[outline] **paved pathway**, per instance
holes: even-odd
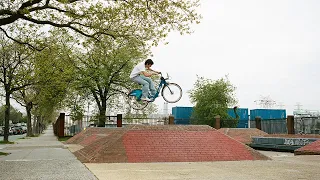
[[[106,163],[102,164],[86,163],[85,165],[101,180],[248,180],[319,180],[320,174],[320,156],[294,156],[293,153],[271,152],[266,152],[260,151],[269,157],[270,157],[274,160],[260,161],[230,161],[208,162],[193,162],[171,163]]]
[[[86,180],[93,180],[97,179],[81,162],[77,160],[75,156],[66,148],[64,147],[63,143],[59,142],[53,133],[52,127],[49,127],[42,136],[28,139],[20,139],[14,142],[16,144],[0,145],[0,152],[12,153],[7,156],[0,156],[0,179],[7,180],[7,179],[16,180],[42,179],[46,180],[51,179]]]

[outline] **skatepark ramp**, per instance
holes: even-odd
[[[267,160],[269,158],[240,142],[206,125],[157,125],[153,126],[145,125],[131,125],[126,127],[116,128],[88,128],[70,139],[65,143],[78,145],[80,148],[72,153],[83,163],[122,163],[127,162],[131,163],[144,162],[188,162],[211,161],[227,161],[250,160]]]
[[[318,140],[314,142],[309,144],[294,151],[294,154],[297,155],[320,155],[320,140]]]

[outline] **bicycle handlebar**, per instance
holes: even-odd
[[[158,73],[162,76],[161,77],[165,79],[166,80],[170,79],[170,77],[167,72],[167,78],[164,78],[162,74],[162,72]]]

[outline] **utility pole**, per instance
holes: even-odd
[[[286,106],[281,102],[279,102],[278,105],[279,108],[282,109]]]
[[[301,111],[299,110],[303,110],[301,108],[302,106],[300,102],[296,102],[298,103],[295,105],[297,108],[296,110]]]
[[[262,108],[268,109],[273,108],[276,103],[274,100],[273,100],[268,96],[260,96],[262,97],[258,100],[253,101]]]

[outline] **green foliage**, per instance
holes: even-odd
[[[131,70],[136,63],[143,60],[149,52],[145,47],[145,46],[134,39],[125,39],[119,38],[115,40],[111,38],[104,38],[103,43],[88,41],[85,44],[85,53],[81,52],[74,52],[75,56],[72,60],[76,70],[75,74],[76,76],[73,86],[78,93],[84,95],[90,99],[93,99],[99,110],[99,124],[103,125],[107,107],[108,109],[118,109],[117,105],[123,106],[119,100],[119,97],[127,93],[133,84],[129,77]]]
[[[32,54],[14,77],[14,85],[24,86],[11,92],[16,100],[23,105],[32,104],[32,114],[48,121],[53,121],[55,110],[68,106],[72,111],[73,116],[77,119],[83,117],[83,100],[75,102],[79,98],[71,96],[76,92],[81,97],[95,102],[99,110],[100,125],[107,108],[111,109],[118,108],[125,103],[118,99],[120,94],[124,94],[137,85],[130,81],[129,74],[135,64],[145,59],[150,53],[150,48],[166,38],[170,31],[177,31],[183,34],[192,32],[189,26],[193,23],[199,23],[200,16],[195,10],[199,5],[199,0],[177,1],[166,0],[158,1],[149,0],[111,1],[100,0],[94,1],[70,1],[66,0],[48,1],[46,5],[37,0],[22,5],[23,1],[6,1],[2,3],[3,8],[0,8],[0,33],[5,32],[5,36],[27,46],[19,46],[23,55],[27,52]],[[27,47],[35,47],[43,51],[33,52]],[[4,51],[14,49],[10,46],[3,46]],[[28,49],[22,52],[22,48]],[[50,25],[43,28],[45,24]],[[6,13],[2,12],[5,8]]]
[[[32,135],[28,137],[39,137],[41,135],[39,134],[32,134]]]
[[[58,108],[64,106],[61,103],[69,92],[74,76],[74,70],[73,66],[70,62],[69,59],[72,54],[71,50],[73,41],[72,42],[72,37],[68,36],[67,32],[62,30],[63,31],[50,31],[50,42],[48,39],[48,47],[40,52],[37,52],[35,56],[34,69],[34,78],[38,81],[32,87],[26,90],[28,94],[28,99],[33,101],[36,106],[37,110],[36,114],[40,115],[51,116],[54,111]]]
[[[0,141],[0,144],[14,144],[14,142],[8,141]]]
[[[200,5],[199,0],[178,1],[166,0],[156,1],[152,0],[108,1],[103,0],[89,1],[77,1],[70,3],[66,0],[60,0],[58,1],[48,1],[48,6],[43,6],[43,1],[33,1],[30,5],[24,4],[24,8],[20,8],[24,1],[6,1],[2,3],[3,7],[6,11],[0,13],[0,26],[7,25],[13,25],[12,29],[18,28],[23,29],[31,28],[35,32],[46,24],[52,27],[66,28],[75,33],[91,38],[98,39],[103,36],[115,38],[122,37],[128,37],[138,39],[145,43],[150,43],[155,46],[162,39],[166,38],[170,31],[175,30],[182,34],[187,33],[191,33],[190,24],[195,23],[199,23],[201,16],[196,12],[196,8]],[[25,21],[18,21],[21,17]],[[10,30],[9,35],[14,33]],[[19,13],[19,17],[14,15]],[[11,7],[17,7],[12,10]],[[34,39],[39,36],[33,36]],[[19,12],[14,9],[18,9]]]
[[[23,114],[19,111],[13,107],[11,105],[10,110],[10,121],[11,119],[13,123],[24,122],[25,122],[25,116],[23,116]],[[4,105],[0,107],[0,126],[3,126],[4,125],[5,113],[6,106]]]
[[[202,77],[198,77],[198,78],[194,85],[194,89],[189,92],[190,96],[191,102],[195,104],[193,114],[192,120],[193,119],[192,123],[197,124],[206,124],[214,127],[215,118],[218,114],[222,119],[230,119],[227,113],[228,107],[233,105],[237,102],[234,96],[235,87],[231,83],[226,75],[226,77],[214,81],[209,79],[206,79]]]
[[[84,112],[83,114],[84,110],[83,107],[81,105],[75,104],[73,108],[72,107],[70,115],[72,120],[75,121],[80,120],[81,122],[84,116]]]
[[[0,151],[0,156],[4,156],[9,155],[9,153],[1,152]]]
[[[74,136],[66,136],[62,137],[59,137],[58,140],[63,142],[68,140],[69,139],[73,137]]]

